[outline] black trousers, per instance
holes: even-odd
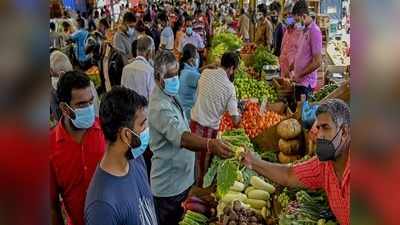
[[[178,225],[178,224],[182,218],[184,211],[184,210],[181,205],[183,201],[187,198],[190,188],[178,195],[171,197],[158,197],[154,196],[155,208],[157,215],[158,221],[158,225]]]
[[[289,108],[293,111],[291,112],[295,112],[297,106],[297,102],[301,100],[301,95],[303,95],[303,93],[306,97],[306,101],[307,100],[311,97],[313,93],[313,89],[309,86],[308,87],[304,86],[296,85],[295,87],[294,94],[289,102]]]

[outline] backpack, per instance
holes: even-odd
[[[124,65],[123,58],[121,54],[109,43],[105,43],[104,50],[102,55],[102,59],[100,64],[101,78],[101,85],[102,91],[106,91],[106,92],[110,91],[112,86],[120,85],[121,81],[122,72]]]

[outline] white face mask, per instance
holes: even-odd
[[[128,32],[127,33],[130,37],[134,35],[135,29],[130,27],[128,27]]]
[[[51,77],[51,82],[54,89],[57,90],[57,86],[59,79],[59,77]]]

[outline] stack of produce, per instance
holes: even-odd
[[[179,225],[207,225],[208,223],[208,218],[205,216],[199,213],[188,210],[185,214],[182,220],[182,221],[179,222]]]
[[[243,43],[241,39],[241,38],[234,34],[229,32],[222,32],[224,33],[220,33],[214,36],[212,40],[211,46],[214,47],[220,44],[224,44],[230,52],[238,49],[241,48],[241,47]]]
[[[239,100],[240,99],[246,99],[255,98],[259,100],[260,101],[266,100],[271,103],[273,103],[277,101],[278,100],[278,96],[276,91],[272,86],[267,84],[265,81],[259,80],[252,78],[248,75],[246,71],[238,71],[238,72],[235,77],[234,84],[236,88],[236,94]]]
[[[250,207],[256,210],[256,212],[260,213],[263,217],[266,220],[271,217],[272,213],[272,208],[271,210],[272,205],[270,195],[274,193],[276,188],[272,185],[264,181],[264,180],[257,176],[252,176],[250,180],[250,182],[251,186],[247,187],[245,191],[246,195],[247,195],[247,199],[246,203],[250,205]]]
[[[219,130],[220,131],[222,132],[233,129],[233,122],[232,118],[229,113],[225,112],[223,116],[220,123]]]
[[[275,187],[270,184],[266,182],[258,176],[252,176],[250,179],[250,186],[245,189],[245,184],[235,181],[234,185],[230,187],[229,192],[222,197],[220,202],[217,208],[218,216],[222,219],[226,214],[226,208],[236,204],[240,201],[240,205],[254,212],[253,215],[260,215],[266,221],[271,218],[272,214],[270,195],[275,192]],[[249,222],[256,222],[254,221],[246,221]],[[244,190],[246,191],[243,193]]]
[[[232,33],[228,32],[221,32],[214,36],[211,43],[211,47],[209,52],[208,61],[212,63],[217,63],[220,59],[223,54],[227,51],[233,51],[237,50],[241,47],[243,43],[241,39],[236,35]]]
[[[241,153],[245,151],[244,146],[251,150],[253,149],[253,145],[243,129],[232,129],[234,130],[227,131],[222,134],[220,138],[231,146],[235,157],[228,159],[222,159],[217,156],[213,157],[211,164],[205,175],[203,179],[203,188],[209,187],[213,184],[214,178],[216,178],[217,190],[217,196],[221,197],[228,193],[230,187],[234,185],[236,180],[245,184],[249,183],[250,177],[254,175],[254,171],[252,171],[245,167],[240,165],[241,157]]]
[[[240,54],[253,54],[257,49],[257,45],[253,43],[247,43],[249,44],[245,44],[242,48],[240,52]]]
[[[280,137],[278,144],[280,152],[278,156],[280,163],[290,163],[295,161],[301,158],[300,151],[300,143],[301,145],[300,136],[302,128],[299,122],[295,118],[291,118],[280,122],[277,127],[277,132]]]
[[[277,65],[278,63],[278,58],[271,52],[265,47],[258,47],[250,61],[254,68],[257,72],[261,72],[262,71],[264,66],[267,65]]]
[[[329,207],[325,196],[321,193],[317,193],[317,195],[313,197],[304,190],[299,190],[295,195],[295,200],[288,202],[289,198],[286,193],[280,194],[285,196],[279,196],[278,200],[284,208],[282,212],[279,217],[279,225],[336,225],[335,218],[331,211]]]
[[[318,102],[319,101],[320,101],[330,94],[331,93],[338,88],[338,85],[336,83],[332,83],[324,86],[314,95],[314,100]]]
[[[202,214],[203,215],[211,217],[214,216],[216,212],[212,205],[211,205],[205,201],[198,197],[194,196],[189,196],[182,204],[182,206],[185,212],[190,211]]]
[[[220,221],[219,219],[221,225],[260,225],[264,224],[262,216],[254,211],[248,208],[239,201],[234,201],[232,204],[223,208],[223,213],[220,217]]]
[[[241,126],[245,129],[246,133],[250,138],[254,138],[258,135],[264,130],[275,125],[281,121],[282,117],[278,114],[274,112],[270,111],[265,112],[267,113],[262,113],[258,104],[253,102],[248,102],[250,103],[247,103],[241,119]]]

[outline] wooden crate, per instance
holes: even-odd
[[[329,99],[337,98],[342,100],[348,103],[350,102],[351,95],[350,86],[350,81],[348,80],[345,82],[334,91],[328,95],[323,99],[320,101],[321,103]]]

